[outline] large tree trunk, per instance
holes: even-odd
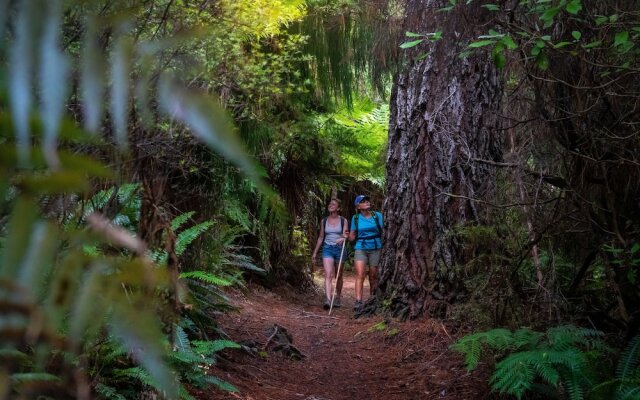
[[[485,29],[480,25],[488,21],[489,14],[475,2],[468,6],[458,6],[449,12],[436,12],[440,8],[451,4],[446,0],[408,0],[405,30],[420,33],[443,31],[443,40],[427,44],[430,55],[422,60],[411,60],[397,78],[392,94],[387,166],[387,197],[383,209],[386,218],[381,266],[382,274],[379,287],[385,298],[390,298],[397,315],[413,318],[428,312],[441,312],[464,295],[464,285],[456,273],[456,266],[464,261],[462,243],[452,230],[457,226],[483,221],[485,203],[473,199],[491,200],[495,187],[495,170],[490,164],[502,158],[499,111],[501,107],[502,87],[494,62],[484,54],[473,54],[463,59],[457,55]],[[418,46],[413,53],[414,57],[427,50]]]

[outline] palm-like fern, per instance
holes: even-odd
[[[200,341],[190,341],[186,332],[182,327],[176,325],[175,329],[174,350],[170,355],[169,362],[174,365],[181,376],[181,381],[202,389],[212,384],[224,390],[233,392],[238,390],[234,386],[223,380],[207,374],[210,367],[216,364],[216,353],[227,348],[237,348],[241,347],[237,343],[226,340]],[[181,398],[186,399],[191,398],[184,390],[181,394]]]
[[[512,332],[506,329],[496,329],[465,336],[453,345],[451,349],[465,354],[465,359],[469,370],[474,369],[480,361],[486,347],[497,353],[502,359],[496,364],[496,368],[491,378],[491,386],[494,390],[521,398],[525,393],[534,389],[538,380],[556,392],[556,395],[565,395],[572,400],[580,400],[585,398],[585,393],[594,385],[597,367],[593,361],[609,350],[602,340],[602,332],[571,326],[562,326],[549,329],[546,334],[535,332],[525,328]]]
[[[94,226],[95,233],[84,230],[67,232],[54,223],[40,216],[35,196],[27,189],[18,193],[11,211],[4,244],[0,251],[0,301],[4,306],[0,319],[0,345],[5,361],[3,370],[12,392],[35,397],[43,391],[62,394],[70,389],[69,382],[83,383],[70,377],[87,373],[77,359],[86,355],[85,350],[101,340],[101,332],[108,332],[118,342],[128,357],[145,370],[158,390],[171,394],[176,390],[176,382],[166,363],[162,362],[166,349],[157,313],[163,309],[152,294],[154,289],[169,286],[165,277],[152,268],[141,253],[139,257],[89,256],[81,250],[83,245],[107,241],[99,237],[111,235],[110,246],[136,242],[124,231],[107,224]],[[48,355],[62,354],[63,366],[54,372],[45,361]],[[51,174],[63,176],[69,173],[63,165],[61,170]],[[53,194],[61,188],[54,185],[49,189]],[[50,379],[52,375],[59,376],[57,380]]]
[[[204,221],[184,230],[178,234],[175,247],[176,255],[180,256],[185,251],[187,247],[203,233],[213,226],[213,221]]]
[[[189,245],[214,225],[213,221],[207,220],[192,226],[179,232],[176,236],[175,249],[176,256],[179,256],[183,254]],[[192,211],[190,212],[184,213],[174,218],[171,223],[171,229],[176,232],[196,213]],[[150,255],[153,261],[161,265],[166,265],[168,254],[166,250],[153,250]]]
[[[640,334],[631,340],[622,353],[617,365],[615,377],[600,384],[593,388],[591,392],[593,398],[601,399],[624,400],[636,400],[640,399]]]
[[[157,109],[173,121],[185,124],[196,137],[218,151],[253,179],[257,190],[267,192],[250,158],[227,123],[219,104],[203,94],[188,92],[167,72],[146,69],[145,65],[156,65],[136,57],[153,57],[148,51],[161,51],[167,41],[138,40],[120,27],[134,20],[135,16],[116,7],[114,12],[85,3],[36,0],[0,1],[0,67],[0,74],[10,85],[0,85],[0,206],[3,219],[0,228],[0,305],[0,351],[3,362],[0,368],[1,396],[39,398],[44,390],[61,390],[60,398],[90,392],[88,374],[99,383],[96,388],[100,393],[118,398],[116,387],[123,381],[103,383],[99,378],[102,371],[92,365],[110,361],[91,357],[103,350],[112,356],[111,361],[128,365],[129,371],[121,376],[135,376],[169,398],[175,398],[181,388],[167,362],[169,348],[158,315],[170,315],[156,294],[170,286],[165,272],[150,263],[143,244],[121,226],[133,231],[139,208],[136,185],[128,185],[98,193],[84,210],[77,210],[74,221],[77,225],[64,230],[53,220],[40,215],[38,211],[42,198],[52,199],[68,193],[78,198],[102,178],[113,178],[109,168],[76,154],[81,149],[59,150],[57,143],[61,139],[89,138],[68,115],[69,76],[79,77],[77,98],[82,104],[85,129],[101,136],[106,130],[119,146],[118,153],[105,146],[104,153],[126,154],[131,112],[129,87],[137,86],[139,96],[146,92],[157,94]],[[111,199],[124,206],[110,222],[91,212],[103,207]],[[103,122],[106,69],[103,65],[109,66],[109,120]],[[85,40],[68,42],[61,37],[72,26],[82,32]],[[47,358],[55,354],[61,360],[55,373],[62,382],[48,379],[53,375]],[[100,49],[98,41],[104,30],[111,32],[108,48]],[[134,77],[157,74],[157,90],[150,91],[150,81]],[[71,5],[76,23],[67,25],[63,16]],[[97,220],[92,231],[85,228],[83,219],[91,215]],[[142,113],[150,112],[144,100],[136,108]],[[130,10],[137,9],[140,4],[135,1]],[[71,71],[77,64],[82,70]],[[9,214],[9,224],[3,220]]]

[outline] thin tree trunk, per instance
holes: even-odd
[[[521,170],[517,168],[514,172],[514,178],[516,187],[517,187],[520,200],[523,205],[523,213],[526,220],[527,228],[530,242],[531,241],[535,240],[535,235],[532,217],[532,213],[529,206],[527,205],[528,201],[527,194],[522,179]],[[534,244],[531,248],[532,261],[536,270],[536,274],[539,288],[544,290],[544,277],[541,268],[538,244]],[[516,159],[518,164],[522,164],[523,162],[520,158],[516,146],[515,133],[513,129],[509,129],[509,135],[510,150],[512,157]]]
[[[396,314],[413,318],[428,312],[441,312],[464,295],[465,289],[455,267],[464,261],[463,245],[453,231],[456,226],[481,222],[485,215],[482,205],[472,200],[492,198],[495,188],[495,170],[491,165],[472,161],[478,159],[499,162],[502,158],[498,112],[501,108],[502,88],[498,73],[491,59],[479,53],[461,59],[458,54],[483,31],[481,24],[488,21],[488,14],[475,2],[468,6],[458,6],[446,14],[436,10],[451,4],[445,0],[436,1],[412,0],[407,5],[406,30],[419,33],[443,31],[443,39],[429,44],[430,49],[418,48],[411,54],[415,57],[427,49],[432,53],[423,60],[410,60],[404,71],[398,76],[392,92],[387,168],[387,197],[383,209],[386,218],[382,259],[380,288],[386,298],[391,298]]]

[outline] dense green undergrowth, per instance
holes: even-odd
[[[450,347],[456,351],[464,354],[468,370],[473,370],[481,363],[495,364],[495,368],[490,380],[491,388],[498,392],[515,396],[519,399],[532,395],[536,397],[578,400],[587,399],[640,399],[640,335],[633,338],[622,352],[614,357],[614,350],[607,345],[602,332],[568,325],[552,328],[544,332],[537,332],[527,328],[523,328],[513,331],[506,329],[494,329],[465,336]]]

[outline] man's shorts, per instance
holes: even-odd
[[[377,267],[379,264],[381,249],[364,250],[360,249],[356,249],[354,257],[356,261],[363,261],[369,266],[373,267]]]
[[[322,258],[332,258],[335,262],[339,262],[341,257],[341,251],[343,248],[342,244],[338,245],[328,245],[324,244],[322,248]],[[348,256],[346,247],[345,245],[344,252],[342,255],[342,262],[346,261]]]

